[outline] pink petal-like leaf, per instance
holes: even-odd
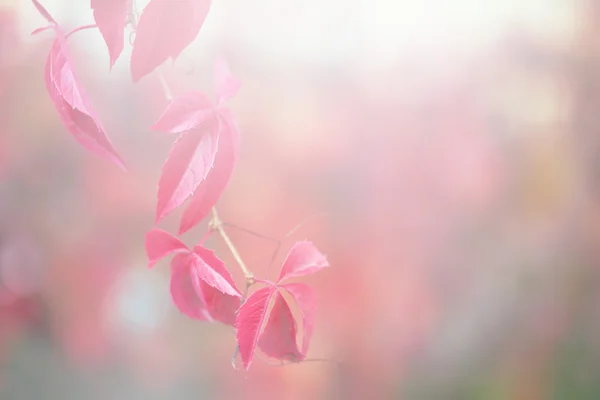
[[[258,344],[259,348],[268,356],[280,360],[285,360],[298,361],[304,357],[299,353],[296,338],[296,324],[289,306],[284,298],[278,290],[275,295],[275,302],[270,312],[268,321],[260,338]]]
[[[227,63],[224,59],[220,58],[215,61],[214,71],[217,101],[219,105],[235,96],[241,87],[241,81],[232,75]]]
[[[156,264],[161,259],[174,252],[189,252],[188,247],[176,237],[168,232],[157,228],[154,228],[147,233],[145,239],[145,247],[149,262],[148,267],[150,268]]]
[[[278,279],[278,283],[285,279],[311,274],[316,272],[323,268],[329,266],[328,262],[325,256],[315,247],[313,243],[306,241],[302,241],[294,244],[290,250],[284,262]]]
[[[125,164],[106,135],[101,123],[97,117],[84,90],[78,83],[70,58],[64,33],[59,28],[55,28],[57,38],[54,42],[47,59],[45,70],[45,81],[48,93],[64,125],[80,144],[92,152],[110,160],[125,170]]]
[[[131,6],[131,0],[91,0],[91,6],[93,10],[96,24],[106,44],[109,51],[110,61],[110,67],[111,69],[120,55],[124,47],[124,30],[128,12]]]
[[[196,91],[190,91],[172,100],[167,106],[165,110],[157,122],[150,129],[172,133],[179,133],[193,129],[197,127],[204,122],[214,113],[212,103],[203,93]]]
[[[192,254],[178,254],[173,259],[171,264],[172,268],[170,286],[171,297],[174,303],[180,312],[192,318],[212,322],[213,319],[207,309],[202,297],[198,296],[192,281],[192,277],[190,273],[190,267],[193,256]]]
[[[183,134],[176,140],[163,167],[159,183],[156,223],[158,222],[185,201],[188,197],[192,195],[198,186],[206,177],[213,165],[218,144],[218,122],[211,120],[199,127]]]
[[[169,58],[176,60],[179,55],[197,36],[202,26],[210,8],[210,0],[151,0],[140,16],[134,41],[131,59],[131,68],[132,78],[135,83],[144,76],[148,74]]]
[[[45,8],[40,4],[38,0],[32,0],[33,3],[36,8],[41,15],[49,22],[55,24],[56,22],[54,19]]]
[[[303,320],[303,339],[302,344],[301,359],[305,358],[309,347],[316,319],[317,299],[316,291],[305,284],[299,283],[293,283],[291,284],[282,285],[281,287],[287,290],[297,304],[301,312]]]
[[[219,137],[219,145],[213,167],[207,177],[196,189],[189,203],[184,212],[180,223],[179,234],[182,234],[192,228],[201,221],[209,214],[211,209],[217,202],[230,181],[236,161],[239,145],[239,134],[234,124],[221,118],[221,131]]]
[[[259,339],[260,333],[265,321],[269,302],[276,289],[272,287],[267,287],[258,290],[248,297],[244,303],[240,308],[236,319],[237,339],[239,347],[239,351],[245,370],[247,370],[251,364],[254,353]]]
[[[209,285],[217,289],[222,293],[237,297],[241,297],[241,294],[237,288],[230,273],[225,267],[224,263],[215,255],[213,251],[207,249],[201,246],[196,246],[194,249],[194,255],[196,256],[192,264],[192,273],[194,273]]]
[[[224,294],[199,278],[197,274],[192,274],[192,281],[197,294],[199,296],[203,299],[207,310],[213,319],[232,326],[235,324],[236,312],[240,305],[240,297]]]

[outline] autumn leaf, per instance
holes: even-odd
[[[317,297],[315,290],[306,284],[298,283],[293,283],[289,284],[281,285],[292,297],[298,306],[302,315],[303,337],[301,354],[302,358],[306,357],[316,319]]]
[[[165,110],[159,119],[151,128],[155,130],[163,131],[171,133],[181,133],[195,128],[208,119],[214,112],[212,102],[203,93],[196,91],[190,91],[172,100],[167,106]]]
[[[91,0],[91,7],[93,10],[95,22],[108,48],[110,59],[110,67],[111,69],[122,52],[124,45],[124,33],[128,12],[131,6],[131,0]]]
[[[210,0],[151,0],[142,13],[137,26],[136,35],[133,47],[130,66],[133,80],[135,82],[150,73],[170,57],[174,62],[183,50],[196,38],[202,26],[210,8]]]
[[[239,90],[241,86],[240,80],[233,76],[226,61],[221,58],[219,58],[215,61],[214,68],[215,90],[217,98],[217,105],[221,105],[221,104],[235,96]]]
[[[237,157],[239,145],[239,133],[235,124],[231,121],[221,119],[221,130],[219,138],[219,144],[212,170],[208,174],[206,179],[198,186],[193,194],[189,203],[184,212],[180,223],[179,234],[183,234],[204,219],[219,199],[227,186],[232,176]]]
[[[181,219],[179,233],[182,234],[192,228],[207,216],[222,194],[229,182],[232,175],[237,156],[239,144],[239,132],[232,113],[220,103],[216,107],[202,92],[191,91],[175,98],[170,102],[152,129],[181,134],[170,153],[160,178],[157,211],[157,222],[181,205],[187,198],[192,197]],[[215,62],[215,82],[217,82],[217,96],[222,102],[234,95],[241,84],[230,72],[225,60],[219,59]],[[202,133],[207,130],[211,133]]]
[[[172,299],[179,311],[192,318],[208,321],[216,320],[229,325],[233,325],[235,321],[235,312],[239,306],[241,294],[237,288],[231,275],[223,263],[212,251],[197,245],[192,251],[176,237],[165,231],[158,228],[154,228],[146,234],[146,251],[150,264],[154,265],[158,260],[171,254],[176,253],[171,262],[171,277],[170,290]]]
[[[181,204],[192,195],[198,186],[207,176],[214,163],[219,138],[218,121],[213,118],[195,129],[181,134],[174,144],[162,169],[162,173],[159,181],[158,198],[156,217],[157,223]]]
[[[236,319],[237,337],[240,355],[245,369],[248,370],[254,354],[267,313],[268,305],[275,291],[275,287],[267,287],[258,290],[248,297],[244,303],[240,308]]]
[[[147,233],[145,239],[145,247],[149,262],[148,267],[150,268],[156,264],[161,259],[175,252],[189,252],[187,246],[176,237],[169,233],[163,230],[154,228]]]
[[[110,160],[124,170],[126,169],[124,162],[115,150],[93,108],[87,94],[79,83],[75,73],[68,49],[67,40],[64,34],[58,25],[43,6],[37,0],[33,0],[34,5],[50,23],[55,32],[56,36],[47,59],[44,74],[46,87],[52,101],[64,125],[67,129],[81,145],[90,151]]]
[[[172,269],[171,273],[170,288],[170,292],[173,302],[180,312],[194,319],[212,322],[213,318],[207,308],[203,295],[198,296],[196,288],[197,283],[192,282],[192,278],[189,267],[189,254],[178,254],[173,259],[171,265]]]
[[[226,269],[224,263],[216,257],[212,251],[200,246],[196,246],[192,253],[192,273],[197,275],[201,279],[209,285],[223,293],[238,297],[241,297],[241,294],[237,288],[230,274]]]
[[[298,362],[306,358],[312,335],[316,318],[317,299],[316,292],[306,284],[298,283],[281,284],[281,280],[313,273],[329,265],[324,255],[310,242],[304,241],[295,243],[290,250],[282,266],[279,280],[275,283],[256,279],[260,282],[266,283],[270,286],[259,290],[250,296],[238,311],[236,323],[238,342],[245,370],[249,368],[257,345],[268,356],[277,359]],[[297,328],[290,307],[279,291],[283,289],[287,291],[296,303],[301,313],[303,333],[302,350],[298,350],[297,337]],[[275,302],[270,312],[267,313],[270,299],[275,294]],[[261,334],[267,314],[269,318]]]
[[[288,360],[295,361],[302,358],[302,354],[299,353],[296,340],[296,324],[289,306],[287,302],[278,290],[275,294],[275,302],[269,314],[269,319],[259,340],[258,345],[261,350],[268,356],[280,360]]]
[[[289,252],[284,262],[278,279],[278,283],[289,278],[302,276],[314,273],[329,265],[325,256],[319,252],[317,248],[309,241],[296,242]]]

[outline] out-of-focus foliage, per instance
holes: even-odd
[[[244,85],[230,104],[241,126],[240,160],[218,207],[224,221],[278,238],[308,217],[308,221],[281,246],[309,236],[334,266],[306,279],[319,293],[319,311],[308,357],[340,360],[341,364],[313,362],[274,368],[256,355],[249,373],[231,369],[236,337],[229,327],[198,323],[181,316],[169,298],[169,265],[147,270],[143,236],[154,224],[156,184],[173,137],[149,129],[166,105],[159,80],[153,74],[133,85],[128,68],[131,49],[127,45],[111,72],[103,37],[96,31],[81,31],[69,40],[74,63],[108,133],[128,165],[128,173],[84,152],[65,131],[44,88],[43,68],[53,36],[43,33],[30,38],[29,32],[43,23],[27,2],[0,0],[0,399],[206,398],[291,399],[321,398],[492,399],[595,399],[600,397],[600,275],[600,195],[597,177],[600,155],[600,10],[595,2],[439,1],[325,1],[215,1],[198,40],[164,71],[176,94],[189,90],[212,91],[212,57],[222,52]],[[275,244],[230,228],[231,235],[248,265],[258,274],[266,273]],[[94,21],[89,2],[45,1],[50,13],[68,28]],[[211,237],[206,243],[230,267],[240,288],[244,279],[223,244]],[[201,224],[182,237],[188,247],[197,244],[207,225]],[[176,211],[159,225],[175,233],[181,213]],[[269,278],[276,280],[277,268],[269,268]],[[272,264],[281,265],[283,253]]]

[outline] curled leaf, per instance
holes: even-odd
[[[47,59],[45,70],[45,81],[47,90],[54,105],[63,123],[67,129],[81,145],[90,151],[110,160],[124,170],[126,169],[125,164],[112,145],[85,92],[77,80],[67,47],[67,42],[63,33],[59,28],[55,27],[57,37],[54,42]]]
[[[315,247],[313,243],[305,241],[295,243],[289,252],[284,262],[278,279],[278,283],[289,278],[307,275],[314,273],[330,265],[329,264],[325,256]]]
[[[312,336],[316,319],[317,297],[315,290],[306,284],[298,283],[294,283],[281,286],[291,295],[298,306],[302,315],[303,323],[303,337],[301,355],[301,359],[306,357]]]
[[[267,356],[280,360],[286,360],[297,361],[304,357],[299,353],[296,340],[296,324],[289,306],[281,293],[278,290],[275,294],[275,302],[270,312],[268,321],[258,342],[259,347]]]
[[[236,319],[237,339],[239,347],[239,351],[245,370],[249,369],[259,339],[260,333],[265,321],[267,313],[268,305],[276,289],[272,287],[267,287],[258,290],[248,297],[244,303],[240,308]]]
[[[173,302],[180,312],[194,319],[212,322],[213,319],[202,296],[199,296],[192,280],[192,276],[190,272],[190,254],[178,254],[173,259],[171,264],[172,270],[170,284],[170,291]]]
[[[192,274],[192,280],[197,296],[203,299],[205,305],[208,312],[213,319],[222,323],[233,326],[235,324],[236,312],[240,305],[240,301],[239,297],[226,294],[209,285],[204,281],[199,278],[197,274]]]

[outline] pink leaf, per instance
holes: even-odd
[[[276,289],[272,287],[266,287],[258,290],[248,297],[244,304],[240,308],[236,319],[237,337],[241,358],[244,365],[245,370],[248,370],[252,360],[260,334],[261,329],[265,322],[269,302]]]
[[[54,19],[45,8],[40,4],[38,0],[32,0],[33,3],[36,8],[41,15],[49,22],[55,24],[56,22]]]
[[[281,287],[287,290],[294,299],[298,306],[301,312],[303,320],[303,339],[302,344],[301,359],[306,357],[315,323],[316,319],[317,297],[316,292],[310,287],[301,283],[294,283],[283,285]]]
[[[202,126],[183,134],[176,140],[162,169],[162,175],[159,181],[157,212],[156,222],[158,222],[180,205],[195,191],[198,186],[206,177],[213,165],[218,144],[218,124],[212,120]]]
[[[80,144],[89,150],[112,161],[124,170],[126,169],[123,161],[116,151],[108,138],[89,101],[87,95],[78,82],[69,56],[66,39],[58,27],[54,29],[57,35],[47,59],[45,70],[45,79],[47,90],[56,109],[64,125]]]
[[[290,250],[284,262],[278,279],[278,283],[285,279],[311,274],[316,272],[323,268],[329,266],[327,259],[311,242],[305,241],[295,243],[293,247]]]
[[[207,177],[196,189],[188,205],[183,214],[180,225],[179,234],[186,232],[197,224],[209,214],[211,209],[217,202],[230,181],[236,161],[239,145],[239,134],[232,122],[221,120],[221,132],[219,138],[219,145],[217,153],[215,157],[214,165]]]
[[[268,356],[280,360],[287,360],[296,361],[303,358],[298,349],[296,339],[296,324],[289,306],[284,298],[278,290],[275,295],[275,302],[270,312],[269,319],[259,340],[258,345],[261,350]]]
[[[211,322],[213,320],[202,297],[198,295],[193,284],[192,280],[190,267],[193,256],[189,254],[179,254],[173,258],[171,265],[172,265],[170,288],[171,296],[174,303],[180,312],[192,318]]]
[[[94,19],[107,46],[109,51],[110,61],[110,67],[111,69],[120,55],[124,47],[124,30],[128,12],[131,6],[131,0],[91,0],[91,6],[94,12]]]
[[[195,274],[209,285],[217,289],[224,294],[226,294],[237,297],[241,297],[241,294],[237,288],[229,272],[222,261],[215,256],[214,252],[201,246],[196,246],[194,249],[194,253],[195,257],[192,263],[192,274]]]
[[[152,127],[152,129],[172,133],[179,133],[193,129],[197,127],[202,123],[214,112],[211,101],[203,94],[197,91],[190,91],[176,98],[169,103],[160,118]]]
[[[178,252],[182,251],[189,252],[189,248],[177,238],[168,232],[157,228],[154,228],[146,234],[145,243],[146,252],[149,260],[148,268],[150,268],[158,262],[162,258],[174,252]]]
[[[215,63],[214,70],[217,100],[219,105],[233,97],[239,90],[241,86],[240,80],[233,76],[230,71],[228,65],[224,59],[218,58]]]
[[[235,324],[236,312],[240,305],[240,297],[224,294],[202,280],[196,274],[192,274],[192,279],[197,295],[203,299],[207,309],[212,318],[225,324],[233,326]]]
[[[176,60],[179,55],[197,36],[202,26],[210,8],[210,0],[151,0],[147,7],[143,10],[138,23],[131,59],[131,68],[132,78],[135,83],[144,76],[148,74],[169,58]]]

